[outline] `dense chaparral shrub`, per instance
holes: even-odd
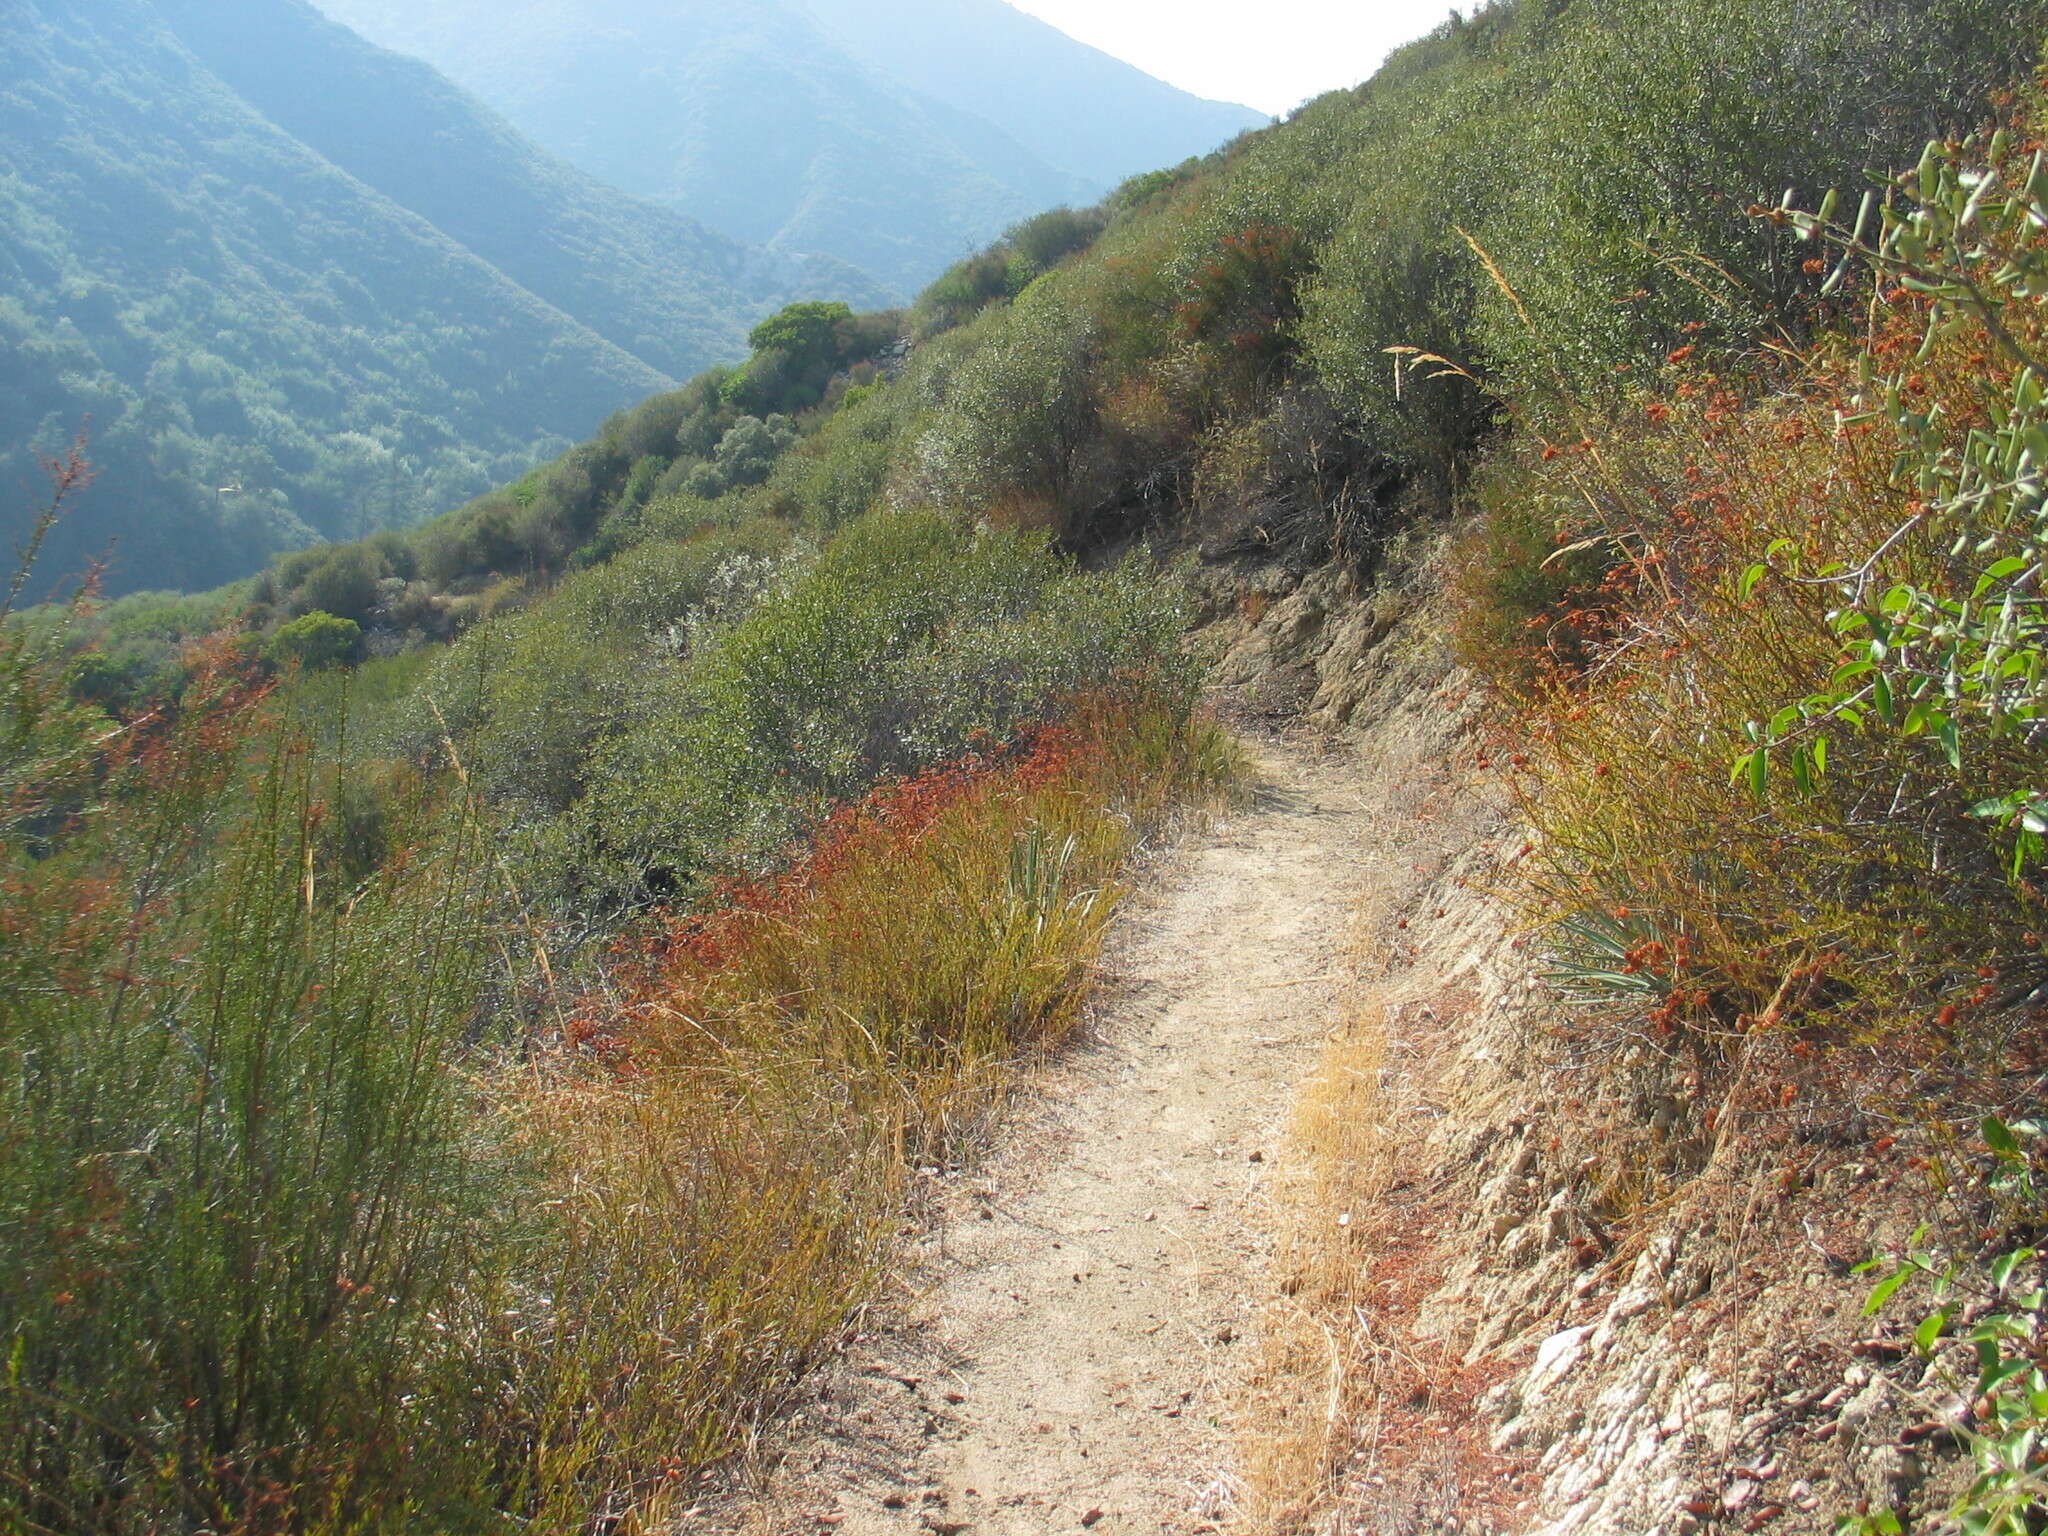
[[[565,817],[540,830],[539,857],[590,900],[628,903],[676,894],[726,872],[762,868],[841,800],[856,798],[877,780],[944,762],[983,737],[1000,741],[1063,696],[1129,672],[1154,672],[1169,695],[1191,685],[1177,645],[1181,609],[1174,591],[1135,566],[1084,575],[1056,558],[1040,536],[979,531],[957,519],[921,513],[874,517],[857,524],[727,627],[710,629],[644,715],[596,744],[589,755],[590,790]]]

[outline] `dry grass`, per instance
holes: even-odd
[[[1244,1487],[1236,1517],[1246,1536],[1291,1536],[1320,1528],[1341,1504],[1356,1449],[1374,1442],[1372,1419],[1408,1369],[1392,1337],[1367,1321],[1359,1306],[1373,1289],[1374,1266],[1400,1245],[1402,1212],[1390,1198],[1402,1175],[1402,1112],[1412,1106],[1413,1081],[1389,1062],[1392,1019],[1400,1007],[1400,983],[1371,979],[1384,975],[1393,894],[1383,887],[1370,894],[1356,915],[1347,967],[1354,980],[1316,1065],[1297,1095],[1277,1188],[1279,1237],[1274,1265],[1280,1289],[1268,1311],[1257,1379],[1260,1391],[1244,1454]]]
[[[1249,1536],[1366,1532],[1381,1536],[1436,1530],[1442,1518],[1491,1507],[1500,1496],[1499,1468],[1476,1432],[1475,1401],[1488,1381],[1417,1325],[1445,1267],[1444,1216],[1424,1200],[1431,1181],[1413,1136],[1433,1048],[1417,1027],[1439,1031],[1463,1012],[1458,999],[1391,982],[1361,998],[1332,1037],[1297,1103],[1282,1191],[1281,1293],[1269,1310],[1237,1527]]]
[[[1007,532],[1042,533],[1060,534],[1066,531],[1067,513],[1056,499],[1022,488],[1012,488],[1001,493],[982,508],[981,515],[989,526]]]
[[[1282,1233],[1277,1262],[1281,1293],[1268,1312],[1260,1368],[1259,1430],[1247,1448],[1240,1526],[1252,1536],[1284,1536],[1309,1529],[1341,1496],[1340,1475],[1374,1395],[1375,1353],[1355,1319],[1370,1249],[1389,1212],[1384,1198],[1394,1182],[1399,1160],[1384,1082],[1385,1020],[1383,1007],[1359,1007],[1328,1043],[1297,1101],[1280,1188]]]
[[[550,1263],[504,1323],[518,1361],[531,1492],[544,1528],[575,1529],[596,1511],[652,1529],[675,1498],[689,1496],[702,1469],[749,1446],[813,1362],[837,1342],[853,1305],[871,1290],[885,1260],[900,1190],[887,1124],[853,1126],[800,1073],[755,1073],[748,1083],[721,1081],[708,1074],[651,1073],[599,1081],[565,1071],[527,1082],[516,1108],[553,1157]]]

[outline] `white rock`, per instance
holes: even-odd
[[[1566,1376],[1583,1358],[1586,1341],[1592,1331],[1591,1327],[1582,1325],[1555,1334],[1539,1345],[1521,1395],[1525,1411]]]

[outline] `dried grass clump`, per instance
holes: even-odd
[[[1260,1363],[1256,1429],[1247,1446],[1240,1528],[1257,1536],[1280,1536],[1307,1529],[1340,1498],[1347,1457],[1362,1437],[1388,1362],[1358,1326],[1357,1306],[1368,1287],[1367,1263],[1392,1214],[1384,1199],[1395,1181],[1398,1158],[1383,1071],[1386,1029],[1383,1008],[1363,1006],[1327,1043],[1315,1073],[1302,1087],[1292,1123],[1281,1191],[1280,1295],[1269,1312]]]
[[[594,1513],[650,1530],[699,1488],[697,1473],[751,1445],[764,1423],[786,1404],[806,1369],[834,1345],[883,1270],[900,1188],[887,1126],[854,1126],[802,1064],[759,1064],[749,1080],[702,1073],[590,1074],[559,1063],[508,1090],[505,1104],[546,1159],[547,1239],[520,1292],[499,1318],[505,1370],[503,1435],[522,1457],[519,1475],[543,1528],[580,1528]]]

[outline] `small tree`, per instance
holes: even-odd
[[[292,605],[304,614],[322,613],[352,619],[359,623],[368,619],[379,601],[379,582],[392,572],[382,553],[365,543],[336,547],[308,573],[292,597]]]
[[[269,659],[278,666],[296,665],[308,671],[353,664],[361,659],[363,634],[361,626],[355,621],[317,610],[308,613],[283,626],[272,638],[268,650]]]
[[[792,304],[755,327],[748,338],[755,355],[750,364],[728,380],[723,391],[727,403],[754,414],[803,409],[818,402],[833,374],[846,363],[845,346],[847,330],[856,317],[845,303],[812,301]]]

